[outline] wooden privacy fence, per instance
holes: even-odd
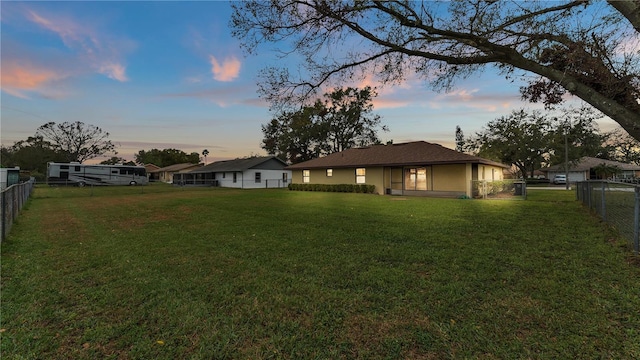
[[[578,199],[585,205],[596,212],[601,218],[619,231],[622,236],[630,240],[633,245],[635,254],[638,255],[640,248],[640,185],[610,181],[590,181],[576,182],[576,194]]]
[[[26,203],[33,189],[36,180],[32,178],[27,182],[13,185],[2,191],[0,194],[1,217],[0,222],[0,241],[4,241],[20,211]]]

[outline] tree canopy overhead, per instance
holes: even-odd
[[[263,96],[274,104],[298,101],[307,98],[325,84],[343,84],[375,73],[381,83],[399,82],[415,74],[430,82],[437,89],[450,89],[457,79],[463,78],[489,64],[495,65],[509,78],[520,77],[529,84],[522,87],[522,98],[551,105],[561,102],[567,92],[577,96],[617,122],[634,138],[640,139],[640,52],[640,1],[509,1],[463,0],[450,2],[438,1],[392,1],[254,0],[235,3],[231,24],[234,33],[249,53],[256,52],[262,44],[278,42],[282,56],[294,54],[302,57],[301,68],[292,72],[285,68],[265,68],[259,90]]]

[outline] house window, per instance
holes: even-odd
[[[233,175],[233,183],[236,183],[237,181],[237,173],[234,172]]]
[[[222,176],[223,179],[226,178],[226,173],[224,172],[223,171]]]
[[[423,167],[424,168],[409,168],[405,169],[405,190],[419,190],[423,191],[427,190],[427,169]]]
[[[282,179],[285,184],[287,183],[288,179],[288,173],[284,172],[282,175]]]
[[[261,174],[260,172],[256,172],[255,175],[255,183],[260,183],[261,181]]]
[[[303,170],[302,173],[302,179],[303,183],[309,183],[310,181],[310,170]]]
[[[366,169],[364,168],[356,168],[356,184],[364,184],[365,182]]]
[[[328,177],[332,177],[333,173],[332,169],[326,169],[326,176]]]

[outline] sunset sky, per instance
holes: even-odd
[[[109,139],[118,145],[118,155],[131,160],[139,150],[174,148],[188,152],[209,150],[208,161],[267,154],[260,147],[262,137],[261,126],[273,118],[266,103],[258,98],[256,84],[258,71],[269,64],[282,63],[275,54],[264,50],[257,56],[244,56],[238,41],[231,37],[228,25],[231,9],[229,2],[13,2],[1,1],[1,144],[7,146],[33,135],[38,127],[47,122],[80,121],[98,126],[111,134]],[[409,80],[399,86],[381,88],[374,104],[374,110],[391,131],[379,134],[383,141],[392,140],[396,143],[408,141],[423,140],[454,148],[455,126],[459,125],[467,136],[479,131],[488,122],[521,107],[535,108],[520,101],[518,89],[521,83],[512,83],[498,76],[490,68],[477,76],[460,82],[451,93],[435,93],[419,80]]]

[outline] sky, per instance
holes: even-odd
[[[118,147],[118,156],[132,161],[139,150],[175,148],[190,153],[208,150],[207,162],[256,155],[267,155],[260,145],[263,136],[260,128],[275,116],[257,93],[258,72],[266,66],[290,61],[291,70],[297,67],[294,58],[281,60],[274,53],[262,50],[256,55],[246,55],[240,47],[240,41],[232,37],[228,25],[232,9],[228,2],[205,1],[197,2],[132,1],[127,2],[27,2],[0,1],[0,44],[1,96],[0,141],[3,146],[10,146],[35,134],[38,127],[48,122],[82,122],[100,127]],[[410,79],[399,85],[379,88],[374,104],[374,113],[380,115],[389,132],[379,133],[383,142],[391,140],[395,143],[423,140],[454,148],[455,128],[460,125],[466,137],[481,130],[488,122],[521,108],[541,108],[521,101],[518,89],[523,83],[510,83],[490,68],[478,75],[457,83],[455,89],[447,93],[432,92],[424,82]]]

